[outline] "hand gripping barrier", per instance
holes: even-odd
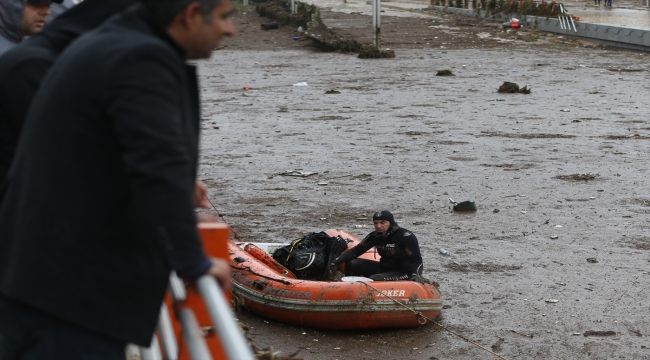
[[[169,293],[161,307],[157,331],[149,348],[139,348],[140,360],[215,360],[219,359],[242,360],[254,360],[255,356],[243,335],[230,309],[226,296],[212,276],[204,275],[195,282],[196,291],[186,288],[182,280],[180,280],[173,271],[170,276]],[[227,244],[230,235],[226,224],[200,224],[199,229],[206,254],[211,257],[227,259]],[[127,351],[128,359],[132,358],[129,353],[138,352],[131,347]],[[173,310],[175,317],[170,317],[169,308]]]

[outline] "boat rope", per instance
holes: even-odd
[[[226,220],[225,218],[225,214],[220,213],[218,209],[215,206],[207,195],[205,197],[212,207],[217,214],[228,227],[229,229],[238,241],[243,242],[243,241],[239,236],[236,231],[232,228]]]
[[[262,278],[274,281],[279,282],[285,285],[291,285],[291,282],[285,280],[272,278],[255,272],[250,267],[246,266],[242,267],[238,267],[231,264],[230,266],[234,269],[240,270],[247,271],[253,274]]]
[[[384,296],[389,298],[400,305],[413,312],[418,318],[418,322],[422,325],[426,324],[427,320],[452,334],[457,336],[466,341],[482,349],[503,360],[508,360],[508,359],[494,352],[479,344],[474,341],[463,336],[444,326],[438,322],[426,316],[420,312],[410,307],[401,301],[382,291],[363,281],[357,281],[373,289]],[[420,319],[425,320],[421,323]]]

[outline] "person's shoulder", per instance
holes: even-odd
[[[0,58],[0,72],[11,72],[17,69],[30,69],[35,66],[40,67],[40,65],[49,66],[54,62],[56,55],[51,52],[50,49],[40,47],[25,43],[10,49]]]
[[[68,59],[73,62],[88,63],[97,63],[103,69],[116,74],[122,73],[134,66],[139,66],[144,63],[159,64],[176,73],[181,73],[184,61],[181,55],[166,41],[152,33],[137,27],[132,27],[126,26],[104,27],[82,36],[65,51],[61,59]]]
[[[37,50],[16,48],[12,49],[0,57],[0,77],[3,81],[0,84],[0,95],[3,99],[10,98],[19,94],[28,95],[24,93],[16,92],[17,88],[23,89],[30,88],[35,89],[43,78],[53,63],[53,59],[48,58],[45,54]]]
[[[82,36],[70,46],[80,48],[91,48],[121,55],[128,54],[135,56],[149,55],[154,56],[172,56],[182,62],[183,61],[177,50],[170,43],[166,35],[163,30],[157,30],[143,18],[142,10],[138,7],[131,7],[122,13],[110,19],[99,27],[92,31]]]

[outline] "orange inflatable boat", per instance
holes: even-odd
[[[337,282],[302,280],[297,278],[288,270],[272,258],[269,253],[283,244],[251,244],[230,242],[229,253],[232,271],[233,291],[244,299],[244,304],[248,310],[265,318],[288,324],[325,329],[407,328],[420,326],[428,322],[426,318],[433,319],[437,317],[442,307],[442,299],[435,286],[409,281],[374,281],[364,278],[345,278],[351,280]],[[332,237],[340,236],[348,241],[348,250],[356,245],[360,240],[347,232],[332,229],[325,232]],[[372,249],[360,257],[378,261],[379,256]]]

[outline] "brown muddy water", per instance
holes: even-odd
[[[309,232],[338,227],[361,237],[367,233],[374,210],[391,209],[400,224],[417,234],[425,261],[425,276],[440,283],[440,291],[445,300],[439,323],[509,359],[650,359],[650,155],[650,55],[605,49],[496,49],[484,50],[396,49],[396,60],[362,60],[352,55],[314,52],[308,49],[232,50],[228,47],[200,66],[203,102],[202,143],[199,177],[209,186],[211,199],[244,241],[285,242]],[[273,348],[284,355],[296,352],[306,359],[488,359],[494,356],[432,324],[416,329],[335,332],[289,326],[264,320],[243,310],[237,316],[249,326],[256,346]],[[451,213],[449,199],[477,201],[478,211],[472,214]],[[533,88],[530,95],[496,93],[505,80]],[[278,175],[293,170],[318,173],[307,178]],[[457,76],[435,77],[437,70],[450,70]],[[450,251],[450,257],[439,254],[440,247]]]

